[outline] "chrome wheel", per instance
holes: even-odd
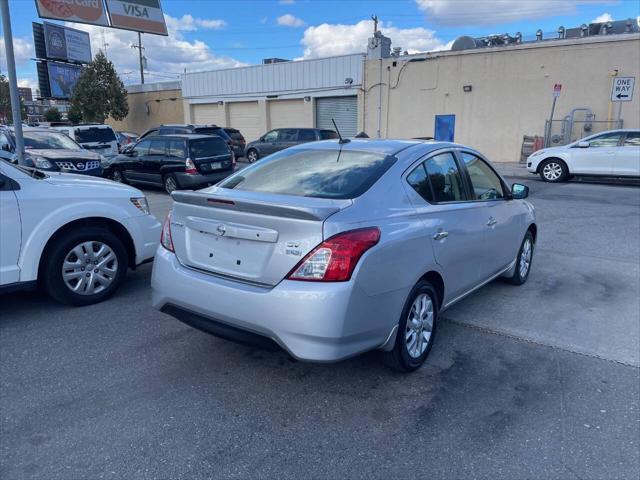
[[[116,254],[107,244],[97,241],[86,241],[74,247],[64,258],[62,269],[62,277],[65,284],[72,292],[81,295],[93,295],[101,292],[108,288],[117,276],[119,266]]]
[[[165,179],[164,184],[166,192],[170,194],[171,193],[177,189],[177,185],[175,180],[173,176],[167,176]]]
[[[530,239],[526,238],[522,248],[519,265],[519,273],[521,278],[525,279],[529,271],[530,266],[532,257],[532,243]]]
[[[124,183],[124,178],[122,174],[119,170],[114,170],[113,175],[113,180],[120,183]]]
[[[416,297],[409,312],[406,324],[405,335],[405,342],[407,351],[412,358],[418,358],[424,353],[428,346],[433,329],[434,313],[434,307],[431,299],[428,294],[422,293]]]
[[[562,167],[559,163],[555,162],[550,162],[545,164],[543,168],[543,174],[544,178],[551,181],[555,181],[559,179],[562,175],[563,171],[562,172]]]
[[[257,161],[258,160],[258,156],[257,151],[253,150],[250,150],[247,154],[247,158],[250,163],[253,163]]]

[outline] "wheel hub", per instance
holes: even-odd
[[[433,328],[434,311],[433,304],[429,295],[423,293],[417,296],[412,305],[408,315],[405,333],[405,339],[407,351],[412,358],[419,358],[426,350],[430,340]]]
[[[104,291],[116,278],[118,271],[118,261],[114,252],[107,244],[97,241],[87,241],[77,245],[68,252],[64,259],[62,267],[62,277],[65,284],[71,291],[80,295],[93,295]]]

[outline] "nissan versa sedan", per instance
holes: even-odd
[[[323,141],[289,148],[234,174],[215,186],[195,192],[173,192],[174,206],[165,221],[152,273],[153,306],[192,326],[221,337],[241,342],[282,347],[296,359],[320,362],[336,361],[373,349],[380,349],[391,366],[401,371],[413,371],[424,362],[432,346],[441,312],[474,290],[499,276],[518,286],[528,279],[537,232],[534,209],[526,200],[528,187],[516,183],[510,188],[478,151],[454,143],[398,140]]]

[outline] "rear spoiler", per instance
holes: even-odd
[[[203,207],[222,209],[271,216],[304,220],[322,221],[342,209],[352,205],[352,200],[338,200],[303,197],[286,197],[279,195],[273,195],[273,201],[260,200],[233,195],[223,196],[218,194],[199,192],[175,191],[171,195],[175,202]],[[289,199],[294,199],[296,204],[291,203]],[[242,192],[250,195],[254,192]]]

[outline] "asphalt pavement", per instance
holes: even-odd
[[[194,330],[150,308],[150,264],[130,273],[118,295],[103,304],[80,308],[63,307],[36,293],[11,294],[0,299],[0,478],[76,479],[111,478],[416,478],[637,478],[640,474],[640,241],[640,189],[633,186],[597,183],[544,184],[533,177],[516,179],[529,185],[539,221],[539,237],[529,283],[519,288],[495,281],[445,312],[431,356],[423,368],[408,376],[390,372],[373,352],[331,366],[294,362],[283,352],[265,352],[227,342]],[[153,213],[161,218],[171,206],[169,197],[157,190],[147,192]]]

